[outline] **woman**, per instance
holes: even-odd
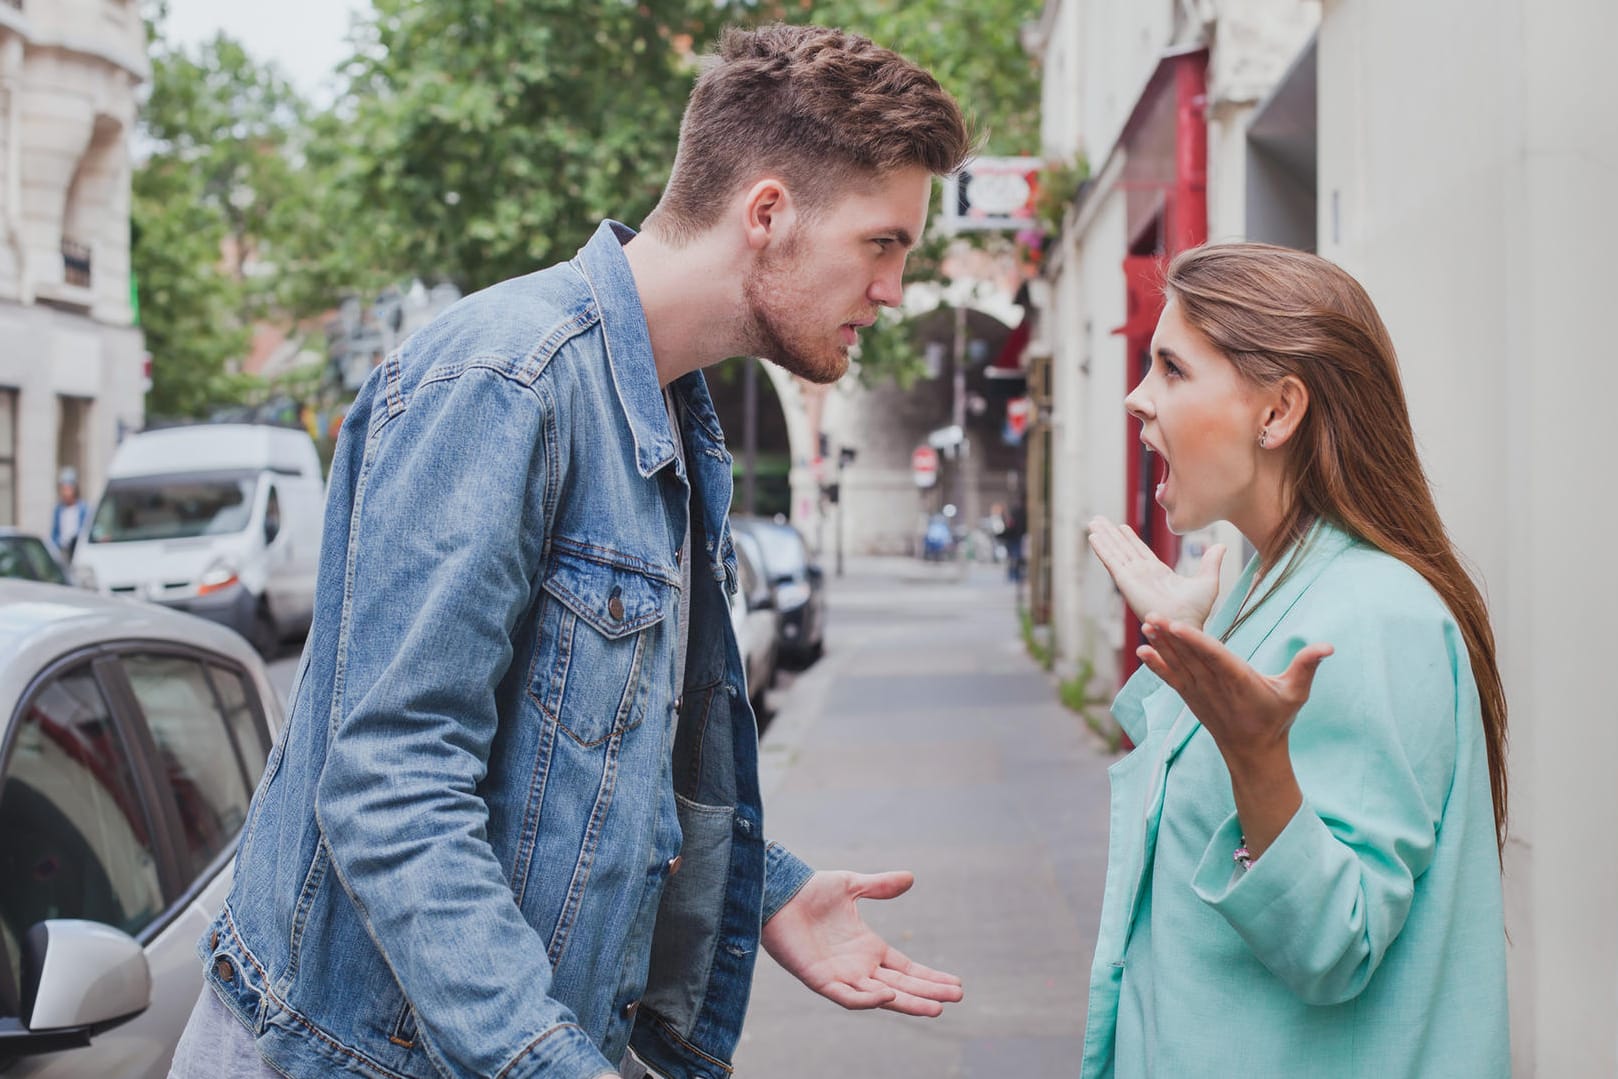
[[[1288,249],[1245,243],[1192,249],[1170,264],[1149,374],[1125,401],[1163,467],[1155,495],[1177,534],[1229,520],[1258,550],[1228,599],[1210,620],[1222,550],[1212,550],[1195,577],[1176,577],[1128,530],[1097,519],[1090,543],[1145,626],[1140,669],[1114,701],[1114,715],[1139,748],[1112,768],[1112,847],[1090,999],[1083,1076],[1486,1079],[1509,1074],[1500,857],[1506,819],[1505,704],[1484,602],[1450,545],[1418,460],[1389,335],[1362,287],[1329,261]]]

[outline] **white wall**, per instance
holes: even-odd
[[[1618,165],[1618,74],[1609,56],[1618,35],[1618,8],[1606,0],[1503,0],[1388,6],[1365,0],[1330,0],[1320,37],[1320,239],[1323,252],[1357,275],[1375,298],[1399,348],[1413,422],[1445,521],[1487,587],[1511,711],[1512,836],[1506,856],[1515,1075],[1596,1079],[1618,1075],[1618,738],[1618,708],[1602,674],[1618,642],[1608,547],[1617,531],[1605,437],[1618,387],[1605,311],[1611,304],[1618,231],[1610,206]]]

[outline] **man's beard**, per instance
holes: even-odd
[[[798,268],[800,244],[795,236],[783,246],[765,253],[743,283],[743,296],[750,318],[748,341],[753,354],[772,361],[791,374],[817,384],[835,383],[848,368],[847,349],[813,322],[814,297],[805,297],[795,285]]]

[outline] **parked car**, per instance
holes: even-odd
[[[235,424],[201,424],[143,432],[124,439],[109,465],[109,481],[71,563],[77,582],[105,593],[149,600],[232,626],[268,657],[282,638],[307,630],[312,618],[325,489],[318,454],[311,437],[301,429]]]
[[[261,660],[240,636],[210,622],[149,605],[55,585],[0,580],[0,871],[0,1074],[31,1079],[162,1079],[203,981],[194,945],[228,892],[237,838],[283,713]]]
[[[778,657],[780,614],[776,609],[771,590],[761,568],[762,557],[756,539],[749,534],[733,531],[739,579],[737,591],[731,596],[731,619],[745,667],[749,698],[761,725],[765,719],[765,692],[774,682]]]
[[[764,569],[781,622],[779,640],[782,660],[797,664],[813,662],[823,652],[825,623],[824,572],[811,556],[807,543],[797,529],[783,519],[768,519],[745,516],[732,516],[733,532],[749,534],[758,544]]]
[[[0,578],[13,578],[67,585],[70,581],[67,564],[53,545],[38,536],[10,528],[0,528]]]

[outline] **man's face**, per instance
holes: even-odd
[[[907,255],[925,226],[931,190],[931,175],[925,168],[915,167],[890,173],[848,194],[806,220],[800,216],[791,232],[764,249],[742,288],[750,319],[750,351],[809,381],[824,384],[837,381],[847,370],[849,349],[857,342],[858,330],[874,323],[879,307],[898,305],[902,297],[902,274]]]

